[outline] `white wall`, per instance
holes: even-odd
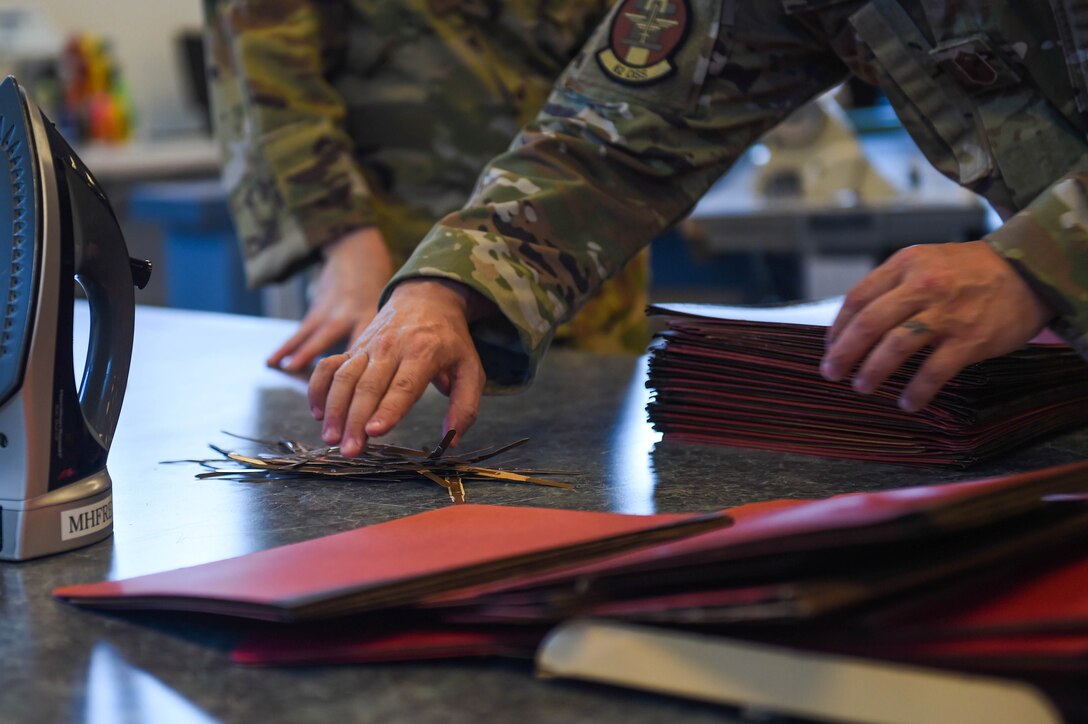
[[[0,0],[0,9],[32,7],[42,13],[63,39],[76,32],[92,32],[110,40],[139,115],[137,132],[140,136],[161,135],[165,129],[192,126],[196,119],[184,83],[174,37],[181,30],[199,28],[202,23],[201,0]]]

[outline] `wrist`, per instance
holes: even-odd
[[[322,246],[320,252],[324,261],[328,261],[338,256],[362,252],[367,254],[387,252],[387,249],[384,238],[377,226],[367,226],[358,228]]]
[[[1022,261],[1011,255],[1004,254],[1001,248],[997,247],[988,240],[984,239],[980,243],[1010,268],[1026,289],[1034,317],[1044,326],[1050,326],[1059,316],[1059,307],[1054,303],[1051,291],[1035,277]]]
[[[467,284],[453,280],[435,277],[418,277],[401,281],[391,292],[389,300],[393,301],[401,295],[424,296],[456,307],[463,313],[466,320],[470,322],[498,314],[497,307],[489,300]]]

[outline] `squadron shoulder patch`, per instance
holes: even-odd
[[[688,0],[622,0],[613,18],[607,47],[596,54],[597,62],[605,73],[620,83],[635,85],[652,84],[668,77],[676,70],[672,59],[686,40],[690,15]]]

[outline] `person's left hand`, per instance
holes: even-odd
[[[384,286],[392,278],[394,266],[383,236],[376,227],[367,227],[353,231],[322,249],[325,262],[315,287],[314,298],[297,331],[268,357],[266,365],[290,372],[302,371],[331,346],[341,341],[358,337],[377,313],[377,304]]]
[[[844,378],[865,358],[853,379],[853,387],[863,395],[874,391],[913,354],[928,346],[933,349],[900,396],[899,406],[911,413],[927,406],[939,389],[967,365],[1016,350],[1030,340],[1054,317],[1054,311],[1035,294],[1010,264],[983,241],[915,246],[901,250],[859,282],[846,296],[843,306],[828,333],[827,347],[820,369],[824,377],[835,382]]]
[[[432,382],[449,400],[442,431],[456,430],[452,445],[456,445],[476,419],[486,376],[469,329],[471,321],[498,313],[492,304],[465,284],[438,278],[411,278],[399,284],[377,316],[344,354],[327,357],[316,366],[309,385],[309,400],[314,419],[323,421],[322,439],[329,445],[338,445],[347,458],[362,454],[369,437],[387,434],[405,415]]]

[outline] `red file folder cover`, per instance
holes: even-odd
[[[198,566],[122,580],[60,587],[53,594],[66,601],[93,607],[200,611],[270,620],[291,620],[348,613],[410,603],[425,595],[548,568],[703,531],[730,523],[721,515],[669,515],[643,516],[500,506],[464,505],[449,507],[317,539]]]
[[[595,580],[625,576],[644,576],[655,571],[675,573],[683,569],[719,570],[712,565],[745,558],[771,558],[789,553],[902,541],[989,524],[1046,506],[1047,495],[1088,491],[1088,461],[1018,474],[942,485],[921,486],[869,493],[852,493],[814,501],[770,501],[722,511],[735,522],[731,527],[546,573],[534,578],[525,576],[435,597],[430,603],[436,607],[512,591],[573,584],[583,588]]]
[[[1049,565],[1044,561],[1027,571],[1013,571],[1012,579],[996,580],[983,587],[971,586],[910,601],[868,618],[868,626],[915,637],[938,637],[950,635],[981,638],[999,635],[1021,636],[1059,632],[1078,632],[1088,636],[1088,554],[1083,553],[1076,557]]]
[[[531,659],[548,628],[525,626],[460,626],[444,624],[399,627],[395,625],[382,627],[360,622],[355,626],[344,623],[350,619],[337,619],[337,625],[322,627],[306,624],[279,626],[249,636],[230,653],[234,662],[252,666],[350,664],[458,658],[497,657]]]

